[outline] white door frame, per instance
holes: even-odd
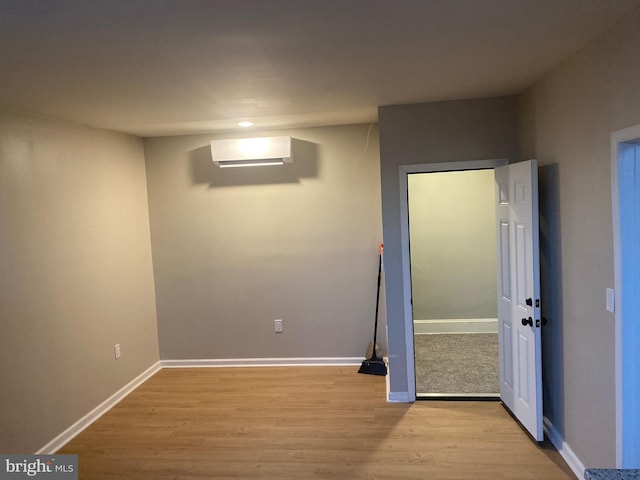
[[[410,402],[416,400],[415,367],[414,337],[411,280],[411,271],[409,237],[408,187],[408,175],[416,173],[427,173],[468,170],[492,169],[509,163],[508,159],[490,159],[482,160],[402,165],[399,167],[400,197],[401,236],[402,274],[402,284],[404,312],[406,359],[408,390],[408,398]]]
[[[612,193],[613,239],[614,254],[615,324],[615,397],[616,419],[616,468],[626,468],[623,456],[623,442],[626,436],[624,429],[623,413],[625,390],[623,383],[623,359],[624,354],[622,346],[623,322],[622,295],[622,270],[620,208],[620,194],[618,181],[620,144],[635,140],[640,138],[640,125],[631,127],[616,131],[611,134],[611,157],[612,167],[611,171]],[[634,438],[640,437],[640,432],[633,432]]]

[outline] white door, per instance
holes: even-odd
[[[496,193],[498,304],[500,358],[500,393],[502,401],[537,441],[543,441],[542,414],[541,352],[541,333],[539,263],[537,164],[534,160],[499,167],[495,169]]]

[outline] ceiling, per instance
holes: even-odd
[[[151,136],[235,130],[239,120],[250,119],[257,129],[346,124],[375,121],[378,106],[517,94],[639,5],[638,0],[0,0],[0,108],[25,111],[142,136]]]

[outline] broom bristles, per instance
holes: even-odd
[[[386,376],[387,374],[387,369],[386,365],[383,360],[374,357],[370,359],[363,361],[358,373],[364,374],[368,374]]]

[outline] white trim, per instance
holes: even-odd
[[[411,303],[410,253],[409,248],[408,201],[408,174],[419,173],[426,173],[450,171],[492,169],[509,163],[507,159],[490,159],[486,160],[399,165],[399,178],[401,237],[401,250],[402,292],[404,299],[404,314],[407,384],[409,401],[414,401],[416,397],[413,319],[413,311]]]
[[[442,319],[414,320],[413,325],[414,331],[414,335],[427,334],[464,334],[487,333],[498,333],[498,318],[478,318],[476,319]]]
[[[573,451],[569,445],[548,418],[544,416],[543,420],[544,426],[544,430],[551,442],[573,472],[579,479],[584,478],[585,467],[583,463]]]
[[[415,369],[415,348],[413,334],[413,315],[411,281],[411,269],[409,243],[408,187],[408,174],[413,172],[412,166],[400,166],[399,178],[400,184],[400,210],[401,232],[401,255],[402,287],[404,309],[405,341],[407,381],[407,401],[412,401],[416,399]],[[389,392],[389,402],[398,401],[402,400],[392,400],[392,392]]]
[[[359,366],[365,357],[290,357],[288,358],[249,358],[227,359],[192,359],[170,360],[161,360],[160,364],[162,368],[183,368],[206,367],[258,367],[281,366]]]
[[[384,362],[387,364],[387,375],[385,376],[386,396],[387,401],[389,401],[390,395],[390,371],[388,359],[387,357]]]
[[[620,226],[618,171],[619,155],[619,144],[640,138],[640,125],[630,127],[612,132],[611,137],[611,173],[612,195],[613,238],[614,256],[615,322],[615,398],[616,420],[616,468],[623,468],[623,411],[622,350],[622,302],[621,298],[622,290],[621,261]]]
[[[144,382],[160,370],[160,362],[157,362],[132,380],[112,395],[42,447],[35,452],[35,454],[53,454],[65,445],[111,409]]]
[[[409,392],[388,392],[387,403],[412,403],[415,399],[415,393],[413,397],[410,396]]]
[[[401,174],[418,173],[426,173],[470,170],[493,169],[500,166],[506,165],[509,163],[508,159],[489,159],[485,160],[457,161],[448,162],[401,165],[399,166]]]

